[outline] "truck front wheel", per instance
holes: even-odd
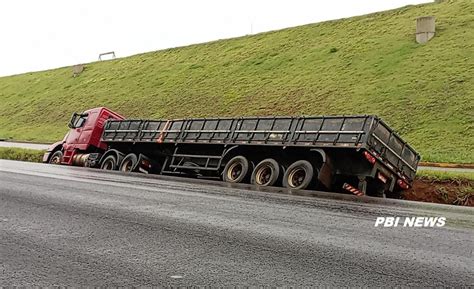
[[[226,182],[235,183],[239,183],[244,182],[247,177],[248,177],[249,171],[249,162],[246,157],[240,156],[236,156],[227,162],[223,172],[223,180]]]
[[[102,161],[101,165],[101,169],[106,170],[117,170],[117,160],[115,156],[113,155],[109,155]]]
[[[313,165],[312,167],[311,163],[305,160],[299,160],[290,165],[285,172],[283,179],[283,186],[290,189],[306,189],[310,184],[313,178],[314,172]]]
[[[60,151],[57,151],[53,153],[50,158],[48,163],[53,164],[61,164],[62,159],[63,155],[64,154]]]

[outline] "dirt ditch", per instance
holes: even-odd
[[[409,200],[456,205],[469,206],[474,206],[474,181],[470,180],[454,179],[456,180],[442,180],[425,177],[420,177],[415,180],[413,187],[402,194],[402,199]]]

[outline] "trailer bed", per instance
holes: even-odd
[[[412,181],[415,175],[420,157],[418,153],[411,147],[377,116],[369,115],[359,116],[325,116],[303,117],[253,117],[231,118],[207,118],[164,120],[111,120],[106,123],[102,137],[103,142],[121,142],[144,143],[156,142],[165,144],[188,143],[238,145],[281,146],[288,147],[292,146],[321,148],[366,150],[386,165],[389,169],[398,174],[402,174]]]

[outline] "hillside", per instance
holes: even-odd
[[[432,161],[474,163],[474,3],[470,0],[459,0],[409,7],[353,18],[314,24],[250,36],[142,54],[116,60],[87,64],[85,71],[74,79],[70,67],[0,78],[0,138],[12,138],[18,140],[53,141],[62,137],[67,129],[66,124],[72,112],[98,106],[107,106],[130,118],[158,118],[216,116],[265,115],[376,114],[382,117],[422,154],[423,160]],[[414,42],[415,18],[433,14],[437,19],[437,36],[424,46]]]

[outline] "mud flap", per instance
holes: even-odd
[[[318,179],[321,184],[327,189],[329,189],[332,187],[333,175],[333,168],[331,159],[327,153],[324,150],[320,149],[312,149],[310,150],[317,153],[320,155],[322,163],[321,167],[319,169]]]
[[[332,167],[328,162],[324,162],[319,172],[318,179],[322,185],[323,184],[327,189],[331,188],[332,182]]]

